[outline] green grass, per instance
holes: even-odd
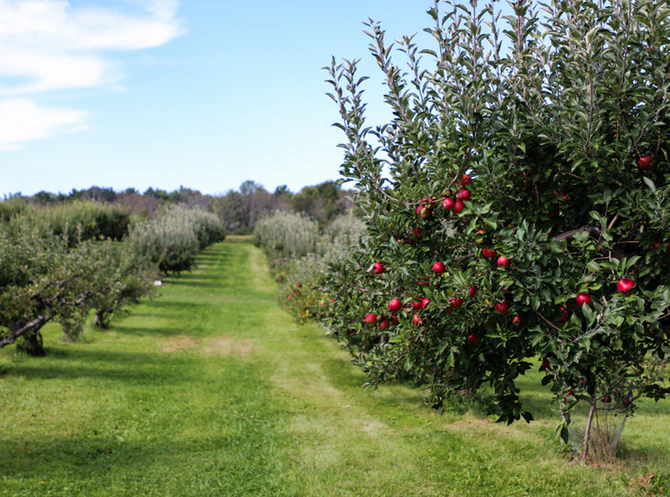
[[[276,287],[269,277],[262,252],[247,243],[223,243],[204,251],[195,272],[166,280],[161,297],[134,308],[130,317],[116,321],[107,333],[88,329],[81,344],[63,344],[56,325],[45,330],[46,358],[15,357],[10,349],[0,351],[0,496],[416,496],[603,496],[670,495],[670,405],[646,402],[628,422],[623,440],[625,459],[597,467],[573,464],[553,435],[557,419],[546,405],[547,393],[537,386],[537,375],[527,378],[529,401],[540,415],[537,422],[504,427],[474,413],[449,412],[439,417],[423,406],[421,393],[401,386],[387,386],[376,392],[362,390],[363,376],[351,365],[346,354],[315,325],[298,326],[277,306]]]

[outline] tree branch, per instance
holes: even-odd
[[[572,241],[577,233],[587,232],[591,235],[600,234],[602,228],[594,226],[586,226],[584,227],[562,233],[554,237],[554,240],[558,242],[565,241]]]
[[[0,340],[0,348],[4,348],[5,346],[13,344],[17,339],[33,329],[39,329],[47,323],[53,316],[41,316],[19,328],[12,331],[6,336]]]

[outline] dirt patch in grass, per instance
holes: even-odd
[[[215,337],[208,339],[202,349],[202,352],[207,355],[215,355],[228,356],[245,357],[250,354],[254,353],[256,349],[250,340],[236,340],[228,336],[222,335],[224,336]]]
[[[161,351],[165,353],[174,353],[182,350],[194,348],[198,345],[198,340],[190,336],[182,335],[175,337],[171,338],[165,341]]]

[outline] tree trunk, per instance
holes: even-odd
[[[100,309],[99,309],[95,311],[94,318],[94,325],[99,328],[104,329],[108,329],[109,325],[107,321],[106,320],[105,311]]]
[[[40,331],[39,330],[31,330],[23,335],[17,345],[17,349],[24,352],[28,355],[34,357],[42,357],[47,356],[43,346],[43,338]]]
[[[594,390],[593,398],[592,397],[588,416],[585,429],[583,447],[581,456],[581,460],[585,462],[588,455],[589,445],[593,418],[596,411],[597,398]]]
[[[39,316],[31,322],[26,323],[25,320],[20,321],[12,330],[4,336],[0,338],[0,349],[17,342],[17,349],[29,355],[40,357],[46,355],[40,330],[45,324],[51,320],[52,316]]]

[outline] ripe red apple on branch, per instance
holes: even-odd
[[[448,299],[450,304],[453,308],[458,308],[462,306],[463,302],[463,299],[461,298],[456,297],[452,297]]]
[[[438,274],[442,274],[445,272],[446,268],[444,263],[438,261],[432,266],[432,270],[436,273]]]
[[[501,314],[507,314],[509,307],[507,303],[507,302],[502,301],[504,302],[499,302],[494,305],[496,312],[500,313]]]
[[[380,262],[375,262],[373,265],[373,269],[375,274],[381,274],[385,272],[385,269],[382,263]]]
[[[400,299],[396,298],[395,298],[390,301],[388,306],[391,311],[395,312],[399,311],[402,307],[402,303]]]
[[[414,314],[412,321],[412,323],[416,326],[422,326],[426,323],[425,322],[418,314]]]
[[[452,210],[455,214],[458,214],[465,209],[465,205],[463,201],[459,199],[460,200],[456,200]]]
[[[494,249],[488,248],[483,248],[481,252],[484,257],[488,258],[492,258],[496,256],[496,252]]]
[[[497,265],[501,267],[508,267],[511,261],[505,256],[499,256],[499,257],[497,260]]]
[[[653,157],[650,155],[643,155],[639,157],[638,158],[636,162],[639,169],[649,169],[652,167],[653,161]]]
[[[374,325],[376,322],[377,318],[375,314],[373,313],[368,313],[364,318],[365,323],[369,325]]]
[[[457,193],[457,200],[459,200],[466,201],[471,200],[471,193],[469,189],[464,188]]]
[[[576,298],[577,303],[580,307],[586,304],[590,305],[592,301],[591,296],[590,294],[579,292]]]
[[[446,210],[451,210],[454,208],[455,204],[455,202],[453,198],[448,198],[450,197],[443,199],[443,208]]]
[[[625,293],[630,291],[635,286],[635,282],[632,279],[628,278],[623,278],[619,280],[617,284],[617,288],[620,293]]]

